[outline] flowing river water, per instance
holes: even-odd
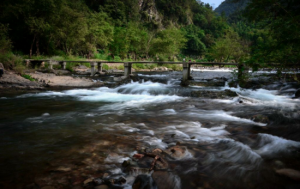
[[[169,164],[168,169],[155,173],[165,181],[164,188],[182,188],[187,189],[198,188],[300,188],[300,182],[278,173],[278,170],[288,169],[300,170],[300,100],[292,98],[299,85],[292,83],[285,83],[275,82],[256,90],[236,88],[231,88],[226,85],[218,87],[180,87],[180,73],[138,74],[142,81],[129,83],[113,88],[104,87],[92,89],[79,89],[20,94],[0,97],[0,188],[41,188],[46,186],[56,188],[69,188],[92,187],[82,185],[87,178],[102,178],[104,174],[113,179],[122,176],[127,179],[126,184],[111,186],[117,188],[131,188],[135,178],[138,174],[142,174],[143,170],[129,171],[121,164],[126,160],[137,161],[131,159],[135,153],[141,153],[141,149],[153,149],[158,148],[164,150],[177,145],[186,147],[186,151],[180,158],[166,158]],[[212,99],[191,97],[191,91],[199,90],[218,91],[223,91],[229,89],[238,93],[239,97],[223,99]],[[192,75],[199,80],[207,79],[205,73],[193,71]],[[266,119],[264,123],[254,120],[258,115]],[[223,76],[229,78],[232,74],[224,72]],[[212,77],[213,72],[207,75]]]

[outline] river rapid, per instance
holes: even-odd
[[[281,170],[292,170],[292,174],[300,170],[300,99],[293,99],[295,91],[300,87],[295,83],[284,83],[275,81],[256,90],[228,87],[227,83],[218,87],[180,87],[180,80],[182,75],[178,72],[168,72],[164,73],[139,73],[140,81],[128,83],[114,88],[105,87],[90,89],[79,89],[20,94],[0,97],[0,188],[88,188],[95,188],[97,184],[88,182],[88,179],[105,178],[110,179],[124,177],[127,183],[113,184],[109,188],[123,188],[130,189],[137,175],[144,174],[151,175],[159,188],[181,188],[185,189],[214,188],[300,188],[299,178],[292,178]],[[142,166],[132,155],[159,148],[164,151],[177,145],[185,148],[184,153],[179,157],[163,156],[168,163],[168,168],[161,170],[147,171],[152,165]],[[199,90],[214,91],[223,91],[227,89],[237,92],[238,97],[222,99],[194,98],[190,92]],[[232,75],[228,72],[201,72],[194,70],[191,75],[197,80],[209,82],[215,79],[230,79]],[[131,162],[129,166],[122,165],[123,161]]]

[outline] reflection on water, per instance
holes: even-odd
[[[166,157],[169,164],[168,171],[154,171],[152,178],[160,177],[165,179],[165,184],[173,188],[298,188],[300,183],[287,177],[276,174],[276,170],[286,168],[300,170],[299,156],[300,142],[300,114],[299,110],[300,102],[289,94],[282,94],[279,87],[273,86],[269,89],[248,90],[237,88],[222,87],[180,88],[177,76],[168,77],[168,73],[152,75],[156,78],[163,78],[169,82],[160,83],[148,81],[144,82],[134,82],[114,88],[80,89],[64,91],[53,91],[0,98],[1,107],[0,120],[0,187],[5,188],[13,188],[22,187],[34,183],[40,186],[53,186],[57,188],[70,188],[81,185],[89,177],[102,177],[105,172],[113,177],[125,176],[127,184],[122,187],[130,188],[136,176],[142,173],[149,173],[141,169],[124,169],[121,164],[143,149],[152,148],[159,148],[165,150],[175,145],[184,146],[186,150],[180,157],[172,158]],[[215,100],[189,97],[191,90],[209,90],[220,91],[228,89],[238,92],[239,97],[223,100],[219,99]],[[269,123],[252,120],[257,115],[268,117]],[[291,87],[285,87],[283,91],[296,91]],[[139,77],[151,78],[151,75],[144,74]]]

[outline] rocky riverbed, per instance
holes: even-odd
[[[76,87],[75,89],[52,90],[44,84],[55,82],[55,78],[71,78],[78,79],[77,76],[62,76],[63,72],[55,73],[45,73],[37,72],[25,73],[38,80],[32,83],[39,83],[48,91],[32,92],[28,91],[24,94],[10,95],[0,95],[1,108],[0,113],[0,188],[54,189],[59,188],[91,189],[122,188],[126,189],[149,188],[167,189],[172,188],[194,189],[229,188],[299,188],[300,169],[299,156],[300,143],[299,136],[300,102],[296,95],[300,84],[273,80],[264,75],[248,89],[229,84],[233,74],[225,72],[212,71],[208,73],[202,72],[192,72],[193,80],[190,87],[180,87],[181,72],[159,72],[137,73],[134,81],[126,81],[122,84],[114,82],[116,77],[106,76],[114,86],[109,88],[105,86],[82,89]],[[78,78],[82,81],[95,83],[95,78]],[[12,74],[13,78],[25,79]]]

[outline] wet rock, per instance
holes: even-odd
[[[228,83],[229,87],[233,88],[237,88],[238,84],[236,81],[232,81]]]
[[[97,186],[93,189],[108,189],[110,188],[106,185],[99,185],[101,186]]]
[[[270,122],[268,117],[264,115],[258,114],[259,115],[255,115],[251,117],[251,120],[255,121],[253,122],[265,123],[269,123]]]
[[[57,189],[55,187],[51,186],[45,186],[40,189]]]
[[[154,182],[152,177],[148,175],[138,175],[135,180],[132,186],[132,189],[157,189],[157,186],[155,182]]]
[[[94,182],[94,179],[92,178],[88,178],[90,179],[86,179],[83,183],[85,185],[87,185]]]
[[[288,177],[294,180],[300,181],[300,171],[295,170],[291,169],[278,169],[280,170],[276,170],[276,173],[280,175]]]
[[[190,82],[188,81],[181,81],[180,85],[183,87],[185,87],[189,86]]]
[[[179,177],[170,172],[164,171],[155,171],[152,175],[152,177],[157,186],[157,188],[162,189],[180,189],[181,187],[181,182]]]
[[[104,173],[103,175],[103,179],[109,177],[109,174],[108,173]]]
[[[103,184],[104,181],[102,179],[98,178],[94,179],[93,182],[97,185],[99,185]]]
[[[153,153],[157,155],[161,154],[163,151],[162,150],[157,148],[157,149],[152,150],[152,154]]]
[[[182,159],[188,157],[190,154],[185,146],[174,146],[170,148],[165,151],[164,152],[168,154],[171,158],[176,159]]]
[[[300,98],[300,89],[298,89],[295,94],[295,98]]]
[[[72,187],[72,189],[83,189],[83,187],[79,186],[74,186],[76,187]]]
[[[127,167],[131,165],[129,164],[131,164],[129,160],[125,160],[122,164],[123,167]]]
[[[226,84],[225,83],[224,81],[220,81],[206,82],[196,82],[194,81],[189,83],[191,84],[189,85],[194,86],[201,86],[206,87],[211,86],[222,87]]]
[[[215,99],[225,99],[231,97],[237,97],[238,95],[237,96],[236,92],[226,89],[227,90],[221,91],[192,91],[191,94],[192,97],[201,97]]]
[[[56,171],[63,172],[68,172],[72,170],[70,167],[66,167],[62,166],[60,168],[59,166],[56,170]]]

